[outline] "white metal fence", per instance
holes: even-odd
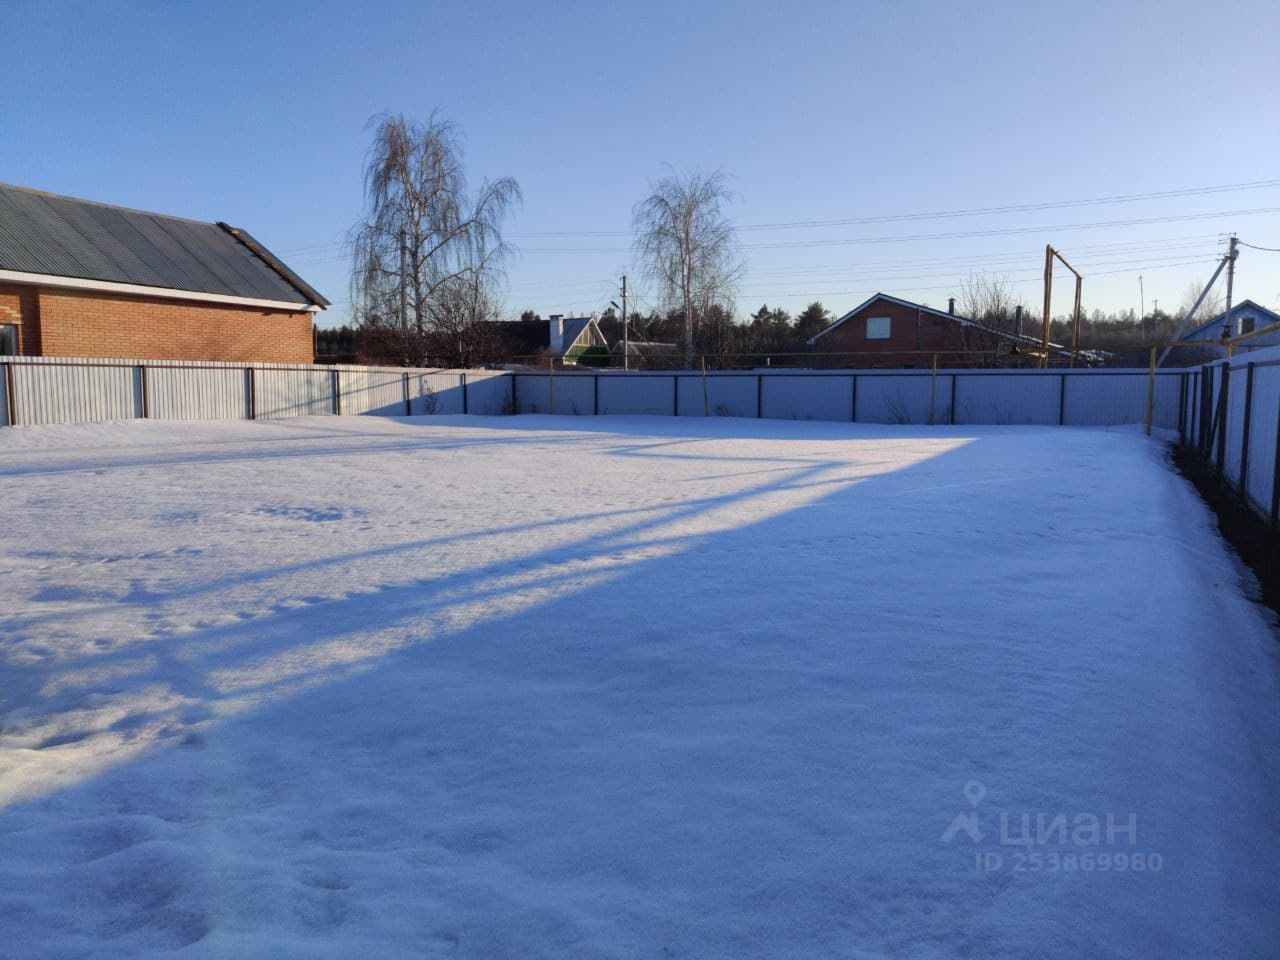
[[[0,425],[29,425],[147,418],[166,419],[260,419],[310,415],[356,414],[407,415],[462,413],[502,414],[511,411],[509,374],[499,371],[462,371],[345,366],[213,363],[12,357],[3,359],[0,386]]]
[[[1149,386],[1154,386],[1152,421],[1158,427],[1182,430],[1200,371],[1161,370],[1152,381],[1147,370],[940,370],[810,371],[634,372],[609,371],[569,373],[420,369],[378,367],[210,363],[12,357],[0,360],[0,423],[20,425],[130,419],[253,419],[313,415],[383,415],[547,413],[570,415],[647,414],[902,423],[1114,425],[1145,422]]]
[[[1184,374],[1178,429],[1183,443],[1195,449],[1216,467],[1219,480],[1238,494],[1241,500],[1267,519],[1273,529],[1280,525],[1280,348],[1268,348],[1208,364]]]
[[[880,423],[1097,425],[1102,426],[1145,422],[1150,371],[1129,369],[987,370],[764,371],[686,372],[623,372],[573,373],[520,372],[513,374],[512,405],[515,413],[551,413],[563,415],[651,414],[656,415],[758,417],[778,419],[837,420]],[[1182,370],[1160,370],[1154,374],[1153,426],[1177,429],[1184,378]]]

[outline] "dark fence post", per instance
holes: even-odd
[[[141,415],[144,419],[149,418],[150,414],[148,387],[147,366],[140,364],[137,367],[139,376],[141,399]]]
[[[409,376],[408,372],[403,372],[402,377],[403,398],[405,409],[405,417],[411,416],[411,401],[409,383]]]
[[[517,375],[513,372],[509,374],[510,380],[511,415],[518,415]]]
[[[334,415],[342,416],[342,398],[340,372],[336,367],[331,372],[331,382],[334,400],[333,405]]]
[[[15,381],[12,362],[5,362],[4,369],[6,396],[7,422],[10,426],[17,425],[16,410],[17,410],[14,386]]]
[[[1184,371],[1179,374],[1178,414],[1178,424],[1179,442],[1181,446],[1185,446],[1186,438],[1186,433],[1185,429],[1186,423],[1185,409],[1187,381],[1187,373]]]
[[[1208,409],[1208,397],[1213,369],[1206,365],[1202,365],[1199,375],[1198,404],[1196,446],[1202,458],[1207,456],[1207,434],[1209,414]]]
[[[1254,362],[1247,362],[1246,369],[1245,404],[1242,426],[1242,447],[1241,452],[1239,494],[1241,498],[1247,505],[1248,501],[1248,489],[1247,478],[1251,425],[1251,413],[1254,379]]]
[[[757,374],[756,380],[757,392],[756,390],[757,410],[757,418],[762,418],[763,414],[762,402],[763,386],[763,378],[762,374]]]
[[[857,423],[857,398],[858,376],[856,373],[851,376],[851,422]]]
[[[955,415],[958,377],[956,373],[952,371],[951,378],[951,385],[949,407],[949,415],[948,422],[951,426],[955,424]]]
[[[1225,457],[1227,426],[1226,422],[1230,391],[1230,365],[1229,360],[1222,368],[1222,374],[1221,385],[1219,389],[1219,401],[1215,427],[1217,444],[1216,456],[1217,464],[1217,472],[1219,483],[1223,480],[1225,473]]]
[[[593,416],[599,416],[599,374],[597,373],[593,375]]]
[[[468,387],[466,373],[462,372],[460,375],[460,383],[462,394],[462,413],[465,415],[469,413],[468,394]]]
[[[1065,424],[1065,405],[1066,383],[1066,373],[1059,373],[1059,415],[1058,422],[1060,426]]]
[[[679,378],[678,374],[673,374],[673,417],[679,417]]]
[[[248,386],[248,414],[250,420],[257,420],[256,388],[256,370],[253,366],[245,369]]]

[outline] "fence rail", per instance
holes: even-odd
[[[0,423],[23,425],[129,419],[262,419],[309,415],[390,415],[544,413],[572,415],[642,414],[929,424],[1119,425],[1149,421],[1153,426],[1183,431],[1189,418],[1197,425],[1206,419],[1191,398],[1198,396],[1200,371],[1127,369],[814,370],[585,372],[458,370],[379,367],[2,357]]]

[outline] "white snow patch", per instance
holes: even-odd
[[[1069,957],[1275,956],[1280,936],[1276,642],[1195,493],[1165,465],[1165,447],[1132,431],[1025,428],[921,428],[763,421],[521,417],[87,425],[0,430],[6,509],[0,549],[0,953],[26,957],[114,956]],[[1025,817],[1047,842],[1026,848],[1003,844]],[[1096,815],[1103,842],[1082,847],[1069,832]]]

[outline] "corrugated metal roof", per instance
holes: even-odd
[[[133,284],[213,294],[327,306],[328,302],[258,243],[245,241],[246,234],[228,226],[139,211],[0,183],[0,269],[73,278]]]
[[[1280,322],[1280,315],[1248,299],[1234,305],[1231,309],[1231,321],[1234,329],[1238,332],[1240,319],[1245,316],[1255,318],[1254,330]],[[1221,339],[1223,326],[1226,322],[1226,312],[1223,311],[1182,336],[1180,340],[1195,340],[1216,341]]]

